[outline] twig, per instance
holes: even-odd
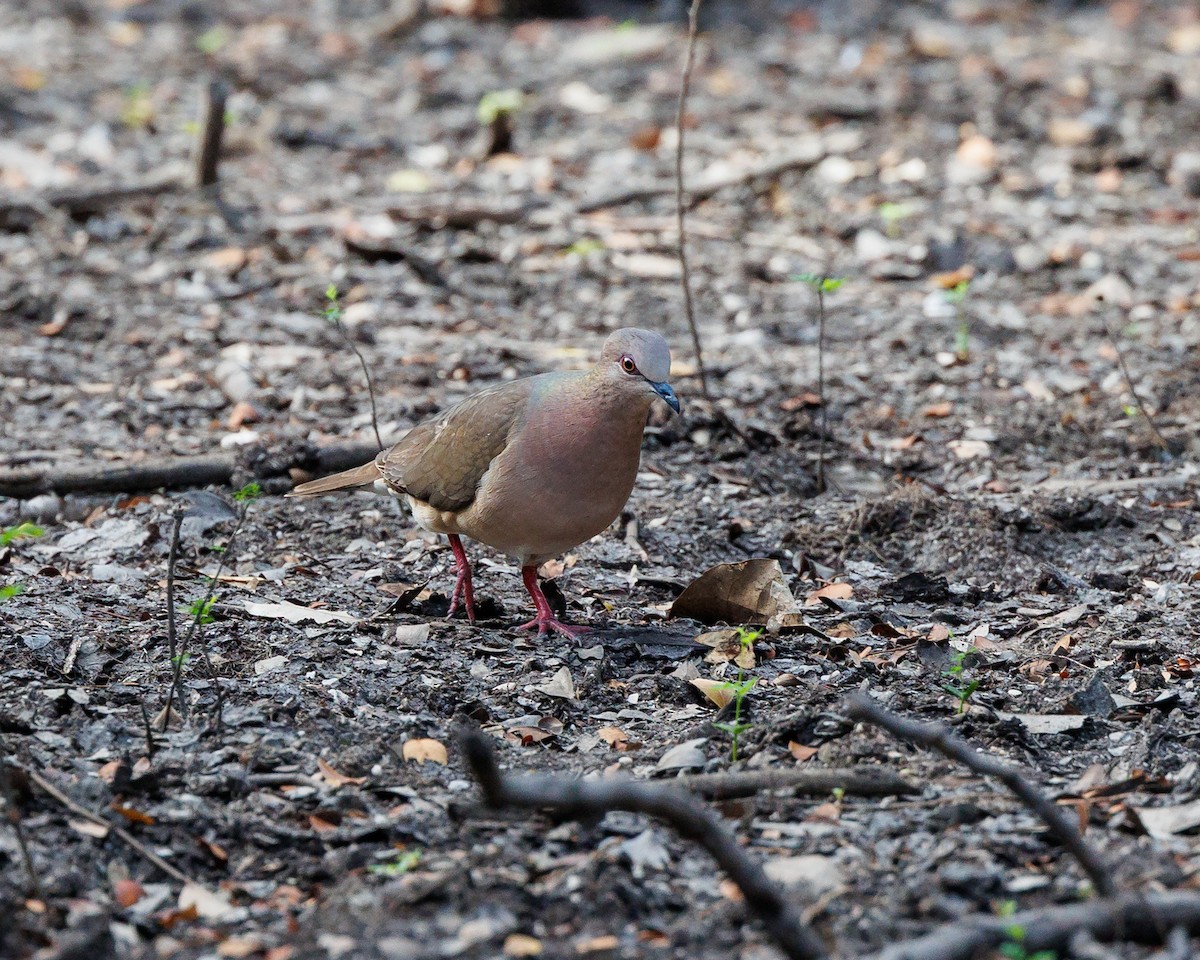
[[[686,317],[692,341],[701,383],[701,390],[705,399],[711,399],[707,373],[704,363],[691,289],[690,265],[688,260],[686,238],[683,165],[685,134],[685,113],[695,56],[698,16],[701,0],[692,0],[688,16],[688,41],[680,88],[676,121],[677,137],[675,160],[676,190],[676,214],[678,238],[678,257],[681,269],[681,283]]]
[[[1016,769],[992,757],[978,752],[941,725],[910,720],[885,709],[864,693],[856,693],[847,700],[847,714],[853,719],[864,720],[882,728],[902,740],[935,750],[980,774],[998,779],[1041,819],[1050,831],[1078,862],[1091,881],[1096,891],[1106,897],[1116,896],[1117,890],[1111,871],[1099,854],[1085,841],[1072,818],[1048,798],[1028,779]]]
[[[817,285],[817,291],[819,314],[818,345],[818,396],[820,400],[820,428],[819,435],[817,489],[822,493],[826,491],[825,468],[825,451],[828,428],[828,408],[826,403],[824,369],[826,320],[824,297],[824,277]]]
[[[175,510],[171,542],[169,550],[166,584],[166,593],[168,624],[168,649],[170,661],[174,662],[177,655],[177,625],[175,601],[175,587],[176,569],[181,538],[181,528],[185,510],[180,506]]]
[[[228,85],[219,77],[212,77],[206,84],[202,95],[200,127],[196,151],[196,184],[201,189],[213,186],[218,183],[218,168],[225,125],[226,104],[229,91]]]
[[[746,171],[709,177],[686,189],[686,207],[690,208],[726,189],[746,186],[758,180],[773,181],[784,173],[814,167],[826,154],[820,142],[808,141],[802,147],[768,160]],[[624,188],[580,204],[575,207],[577,214],[587,214],[627,204],[675,195],[679,184],[675,180]]]
[[[29,878],[31,891],[38,900],[44,899],[39,876],[36,869],[28,843],[20,807],[12,783],[12,767],[8,762],[8,748],[5,740],[0,737],[0,790],[8,810],[8,820],[12,824],[25,868]]]
[[[823,795],[839,788],[849,795],[868,796],[894,796],[918,793],[920,788],[883,767],[864,767],[857,769],[784,770],[767,770],[739,773],[681,775],[667,782],[672,786],[714,801],[749,796],[762,791],[785,790],[797,795]]]
[[[84,637],[82,633],[77,633],[72,639],[67,652],[61,671],[64,677],[69,676],[74,668]]]
[[[57,787],[35,772],[29,772],[28,776],[34,784],[73,813],[95,824],[111,831],[146,859],[172,878],[186,884],[195,883],[188,876],[149,849],[126,830],[93,813],[73,800]]]
[[[1014,939],[1014,931],[1021,930],[1019,944],[1027,957],[1044,950],[1062,951],[1079,931],[1086,930],[1098,939],[1161,944],[1171,929],[1184,928],[1194,935],[1200,933],[1200,894],[1194,891],[1172,891],[1140,895],[1130,894],[1115,898],[1020,912],[1008,917],[974,916],[944,926],[925,936],[893,945],[859,960],[969,960]]]
[[[0,468],[0,497],[26,498],[45,493],[106,493],[146,491],[162,488],[190,488],[229,483],[240,462],[237,454],[210,454],[193,456],[154,458],[127,464],[83,463],[50,465],[9,469]],[[276,475],[285,474],[290,467],[310,469],[322,474],[358,466],[372,458],[378,449],[373,444],[349,443],[300,452],[278,462]]]
[[[461,733],[463,751],[490,807],[514,807],[528,810],[550,808],[562,815],[577,819],[598,817],[615,810],[641,813],[663,821],[685,838],[701,844],[743,893],[748,908],[760,919],[775,942],[792,960],[818,960],[828,955],[822,942],[803,922],[799,912],[740,845],[719,817],[693,796],[674,787],[622,779],[582,780],[544,775],[506,776],[499,770],[489,739],[478,730]]]
[[[379,451],[384,449],[379,428],[376,399],[373,383],[366,360],[346,329],[342,319],[342,312],[336,300],[337,294],[336,287],[331,285],[326,292],[332,301],[332,305],[326,310],[326,316],[332,319],[338,332],[344,341],[354,353],[358,360],[364,376],[368,391],[371,410],[372,425]]]
[[[51,190],[37,195],[20,196],[0,201],[0,228],[6,229],[27,226],[54,210],[60,210],[73,217],[78,217],[98,213],[122,203],[151,198],[162,194],[179,190],[184,184],[184,173],[172,167],[148,176],[142,180],[116,185],[89,185]]]
[[[1105,333],[1116,354],[1120,368],[1128,390],[1131,395],[1138,410],[1147,423],[1156,442],[1169,457],[1171,453],[1170,447],[1139,395],[1136,389],[1126,361],[1125,355],[1112,328],[1108,316],[1101,311],[1101,318],[1105,328]]]

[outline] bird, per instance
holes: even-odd
[[[604,531],[620,514],[632,492],[639,466],[643,434],[652,404],[660,399],[677,415],[682,406],[668,380],[671,360],[668,344],[657,332],[629,327],[613,331],[604,342],[598,362],[588,370],[544,373],[484,388],[413,428],[398,442],[362,466],[296,486],[287,496],[308,497],[346,489],[369,487],[405,500],[420,528],[447,536],[455,563],[455,583],[447,616],[453,617],[461,601],[469,621],[475,623],[473,571],[461,538],[477,541],[515,558],[537,615],[518,630],[537,629],[539,637],[552,631],[573,639],[590,630],[556,619],[537,579],[538,566]]]

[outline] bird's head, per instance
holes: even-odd
[[[636,328],[622,328],[612,333],[605,342],[601,355],[600,368],[620,389],[637,395],[652,394],[663,400],[674,412],[679,413],[681,409],[680,403],[668,381],[671,361],[669,348],[663,337],[654,332]]]

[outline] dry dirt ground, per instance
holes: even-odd
[[[774,949],[703,852],[652,821],[618,813],[587,825],[484,811],[452,736],[456,722],[482,724],[507,769],[668,779],[682,772],[885,765],[918,786],[908,798],[763,793],[721,807],[749,850],[789,882],[836,953],[848,957],[971,913],[1075,900],[1085,891],[1079,868],[999,786],[842,717],[842,697],[863,688],[897,711],[951,723],[976,746],[1022,765],[1079,814],[1122,886],[1143,890],[1198,885],[1199,766],[1197,445],[1200,321],[1200,19],[1186,2],[835,4],[714,21],[700,42],[686,137],[688,182],[733,177],[690,214],[697,306],[714,401],[704,401],[680,306],[671,186],[681,36],[675,27],[604,20],[507,24],[439,16],[405,26],[369,3],[28,2],[0,5],[0,456],[8,467],[245,450],[236,483],[262,481],[233,543],[229,490],[0,500],[0,527],[30,518],[46,531],[0,550],[0,583],[24,588],[0,608],[0,725],[41,892],[32,890],[10,825],[0,829],[0,955],[7,957],[499,957],[773,957]],[[296,503],[265,466],[297,446],[373,436],[359,362],[322,312],[329,283],[338,285],[347,332],[372,370],[384,438],[494,380],[587,364],[608,329],[634,323],[663,330],[675,348],[683,418],[653,420],[628,515],[554,569],[571,618],[597,628],[583,644],[513,633],[528,604],[508,561],[480,550],[481,623],[445,620],[452,557],[388,501],[361,495]],[[691,641],[707,627],[665,616],[674,595],[712,563],[774,557],[799,606],[828,579],[844,585],[804,609],[808,626],[759,637],[738,761],[694,677],[734,677]],[[188,162],[205,75],[217,69],[232,85],[219,201],[177,187],[72,208],[59,193],[160,178]],[[150,734],[170,689],[166,580],[173,511],[188,504],[176,581],[181,619],[223,562],[212,618],[182,664],[182,712]],[[846,276],[827,300],[828,491],[818,494],[817,306],[803,272]],[[523,91],[511,153],[485,159],[480,97],[505,88]],[[201,896],[135,850],[118,828],[206,892]],[[965,265],[975,270],[960,304],[943,286]],[[101,824],[55,800],[25,774],[38,775]],[[282,600],[312,609],[297,623],[277,616]],[[613,192],[644,184],[652,195],[622,203]],[[1087,956],[1146,956],[1124,945]]]

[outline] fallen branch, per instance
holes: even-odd
[[[33,896],[40,900],[44,898],[39,876],[31,854],[16,791],[13,785],[13,767],[9,764],[7,756],[8,750],[6,742],[0,737],[0,795],[7,809],[6,816],[13,829],[24,866],[29,879],[29,888]]]
[[[1170,457],[1171,449],[1169,444],[1159,429],[1155,420],[1141,398],[1135,386],[1123,351],[1107,315],[1102,312],[1101,318],[1105,329],[1105,334],[1117,357],[1119,366],[1128,390],[1134,401],[1135,406],[1147,423],[1156,444]]]
[[[718,816],[692,795],[675,787],[622,779],[582,780],[545,775],[505,776],[499,769],[489,739],[477,730],[461,734],[462,749],[489,805],[495,808],[512,807],[528,810],[551,808],[558,814],[577,819],[599,817],[615,809],[644,814],[665,822],[685,838],[696,842],[705,848],[743,894],[747,907],[760,919],[778,946],[792,960],[818,960],[828,955],[821,941],[803,922],[799,912],[744,849]]]
[[[797,795],[824,795],[841,788],[847,795],[868,796],[890,796],[909,795],[919,792],[919,788],[891,771],[881,767],[865,767],[857,769],[783,770],[767,770],[739,773],[682,775],[666,782],[670,785],[711,800],[721,800],[749,796],[765,791],[785,790]]]
[[[54,464],[35,467],[0,469],[0,497],[26,498],[45,493],[111,493],[147,491],[162,488],[190,488],[229,483],[240,463],[239,456],[233,452],[190,456],[151,458],[136,463],[97,464],[93,462],[65,465]],[[321,473],[334,472],[367,463],[379,450],[371,443],[350,443],[333,445],[306,452],[302,451],[270,465],[270,472],[258,477],[260,480],[282,475],[295,468]]]
[[[687,47],[679,94],[676,121],[677,140],[675,158],[675,189],[678,253],[680,265],[680,279],[686,317],[696,359],[702,395],[711,400],[708,377],[703,358],[692,293],[690,267],[687,252],[685,218],[686,213],[683,164],[684,154],[686,107],[695,57],[698,15],[701,0],[692,0],[689,10]]]
[[[891,946],[860,960],[969,960],[1007,942],[1016,942],[1028,957],[1044,950],[1063,951],[1079,931],[1085,930],[1099,940],[1134,942],[1153,944],[1163,943],[1173,929],[1183,928],[1193,935],[1200,934],[1200,893],[1193,891],[1172,891],[1097,900],[1086,903],[1024,911],[1007,917],[976,916],[946,925],[925,936]]]
[[[0,229],[27,228],[52,210],[59,210],[73,217],[83,217],[101,212],[124,203],[156,197],[161,194],[180,190],[184,185],[184,176],[177,170],[168,170],[151,175],[142,180],[120,185],[90,185],[52,189],[36,195],[0,200]]]
[[[172,878],[186,884],[195,883],[188,876],[149,849],[126,830],[93,813],[73,800],[62,791],[37,773],[28,772],[30,781],[74,814],[98,826],[103,827],[116,835],[147,860]]]
[[[685,189],[685,204],[689,209],[723,190],[749,185],[759,180],[771,182],[784,173],[796,170],[806,170],[816,165],[824,156],[824,148],[814,140],[795,150],[765,161],[746,171],[709,177]],[[615,207],[675,195],[677,184],[672,181],[627,188],[578,204],[576,213],[585,214]]]
[[[1055,804],[1018,770],[990,756],[978,752],[941,725],[910,720],[893,713],[880,706],[866,694],[857,693],[848,698],[846,712],[851,718],[866,721],[884,729],[901,740],[934,750],[961,763],[975,772],[999,780],[1042,820],[1049,830],[1072,855],[1090,879],[1096,891],[1106,897],[1115,897],[1117,890],[1111,871],[1102,858],[1084,839],[1072,817]]]

